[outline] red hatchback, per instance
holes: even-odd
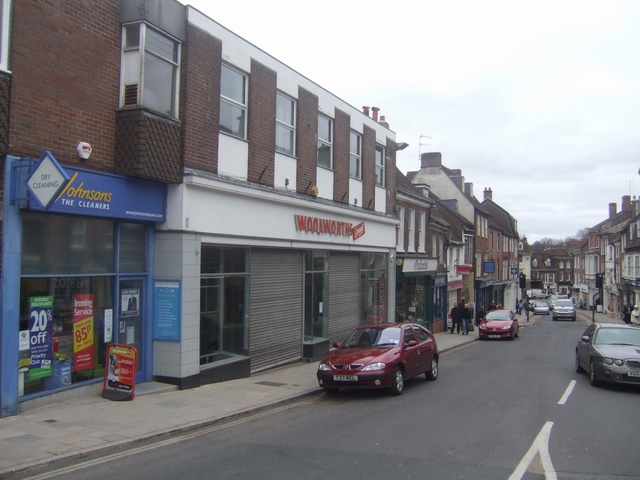
[[[342,388],[389,388],[392,394],[399,395],[404,391],[404,380],[424,373],[428,380],[436,380],[438,375],[438,351],[436,341],[432,333],[421,325],[404,323],[400,324],[371,324],[363,325],[354,330],[342,344],[334,343],[335,349],[320,362],[317,373],[318,384],[328,393],[333,393]]]
[[[518,337],[519,331],[519,324],[517,319],[511,310],[502,310],[492,310],[487,313],[484,320],[479,325],[479,339],[496,339],[507,338],[512,340]]]

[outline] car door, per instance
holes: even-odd
[[[413,325],[414,331],[419,344],[419,354],[420,358],[419,373],[422,373],[431,369],[431,362],[435,353],[435,342],[434,340],[425,329],[417,325]]]
[[[579,360],[580,363],[583,368],[588,370],[589,366],[593,337],[597,327],[598,326],[594,324],[590,325],[582,335],[577,347]],[[586,341],[582,339],[583,335],[590,338]]]
[[[411,325],[405,325],[403,328],[404,335],[403,340],[403,356],[405,368],[405,377],[408,378],[412,377],[420,373],[419,369],[421,360],[421,353],[420,346],[415,336],[414,331]],[[412,340],[416,341],[414,345],[410,347],[409,342]]]

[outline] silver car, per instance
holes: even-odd
[[[550,309],[549,302],[548,302],[544,300],[536,300],[535,302],[534,300],[533,310],[533,314],[536,315],[549,315],[550,313]]]
[[[558,299],[553,307],[552,312],[553,321],[560,319],[569,319],[575,322],[576,318],[576,309],[575,305],[571,299]]]

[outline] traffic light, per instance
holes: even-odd
[[[595,286],[598,290],[599,289],[603,288],[603,274],[601,273],[596,273],[595,276]]]
[[[524,274],[520,274],[520,281],[519,285],[521,289],[527,288],[526,287],[526,275]]]

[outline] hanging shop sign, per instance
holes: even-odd
[[[30,297],[29,301],[30,309],[29,332],[30,354],[29,379],[33,380],[51,376],[53,372],[52,367],[53,350],[52,345],[53,332],[52,325],[53,296],[40,296],[36,297]]]
[[[27,192],[12,192],[12,200],[28,197],[27,208],[34,210],[43,210],[51,212],[155,222],[164,222],[166,207],[166,186],[160,183],[77,168],[60,166],[51,153],[46,151],[36,165],[34,170],[28,174],[24,182]]]
[[[102,396],[107,399],[119,401],[133,400],[135,395],[135,382],[137,358],[137,351],[134,346],[118,344],[111,344],[107,349],[106,357],[107,361],[107,367],[105,371]]]
[[[302,215],[294,215],[296,230],[304,232],[346,237],[351,237],[354,241],[365,235],[365,221],[355,226],[351,223],[330,219],[326,219]]]

